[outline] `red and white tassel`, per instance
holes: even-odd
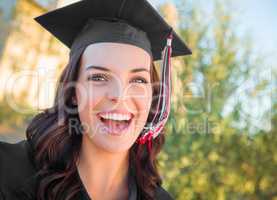
[[[160,93],[157,108],[154,116],[151,123],[148,131],[138,138],[137,143],[139,144],[143,144],[148,143],[148,145],[147,145],[149,153],[151,152],[152,148],[153,139],[156,138],[164,127],[168,118],[170,110],[171,82],[171,60],[172,46],[171,48],[173,38],[172,29],[171,29],[170,33],[167,38],[167,44],[163,52],[162,67],[162,82],[160,86]],[[161,111],[158,117],[158,114],[161,109]],[[158,118],[158,122],[155,123],[155,122]]]

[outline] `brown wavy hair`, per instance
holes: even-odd
[[[75,95],[75,88],[69,85],[77,81],[80,66],[80,58],[84,49],[71,56],[68,64],[62,72],[60,76],[53,106],[42,111],[33,118],[26,131],[26,136],[28,141],[31,145],[33,152],[33,158],[37,171],[38,182],[36,192],[36,199],[43,200],[47,199],[56,200],[64,199],[69,200],[74,198],[81,189],[81,185],[77,180],[76,174],[77,170],[76,161],[78,160],[82,138],[82,131],[78,129],[72,129],[69,125],[70,120],[75,119],[79,125],[80,123],[77,106],[73,103],[72,99]],[[163,183],[157,168],[157,156],[161,149],[165,141],[164,130],[162,130],[161,134],[154,139],[152,150],[149,154],[147,149],[147,145],[139,145],[135,142],[130,149],[129,166],[134,169],[136,182],[138,187],[138,191],[140,195],[140,199],[147,200],[153,200],[155,197],[155,189]],[[151,107],[147,120],[148,123],[153,117],[158,100],[159,88],[159,78],[154,62],[152,61],[150,72],[153,95]]]

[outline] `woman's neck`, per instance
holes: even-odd
[[[127,150],[126,152],[114,153],[108,152],[95,146],[91,140],[87,135],[83,135],[82,143],[81,148],[79,160],[77,166],[80,177],[89,195],[94,197],[94,199],[99,199],[99,198],[96,197],[102,194],[113,195],[128,193],[128,185],[129,153]],[[104,199],[102,195],[100,199],[103,199]]]

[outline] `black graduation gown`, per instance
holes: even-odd
[[[35,166],[32,159],[31,150],[29,144],[25,139],[17,143],[13,144],[0,141],[0,200],[35,200],[36,182],[36,171]],[[130,179],[129,190],[129,196],[128,200],[141,200],[139,192],[138,192],[134,177]],[[156,191],[156,200],[173,200],[169,193],[161,187],[158,187]],[[91,200],[77,172],[77,178],[80,182],[82,186],[81,192],[78,195],[80,196],[75,200]]]

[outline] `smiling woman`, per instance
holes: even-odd
[[[117,199],[128,199],[128,191],[124,194],[124,188],[127,188],[128,183],[125,179],[128,173],[129,159],[131,165],[135,166],[136,154],[133,149],[133,157],[128,158],[130,149],[136,147],[135,142],[144,126],[146,122],[152,101],[152,82],[158,81],[156,71],[153,73],[153,64],[148,53],[142,49],[132,45],[115,43],[96,43],[88,46],[82,55],[80,62],[80,69],[77,81],[76,97],[74,100],[78,106],[79,117],[83,127],[88,127],[83,131],[82,148],[84,153],[80,158],[78,167],[81,177],[86,184],[88,192],[93,199],[102,199],[106,191],[110,192],[106,199],[110,199],[117,196],[111,193],[108,187],[114,188],[113,184],[120,185],[116,188],[123,197]],[[82,168],[84,172],[88,165],[91,170],[82,176]],[[143,70],[137,70],[138,68],[133,66],[144,66]],[[154,176],[149,173],[149,184]],[[128,121],[126,127],[125,122],[119,122],[125,119]],[[99,171],[105,171],[107,174],[99,174]],[[100,188],[100,185],[104,185],[108,188]],[[141,171],[141,167],[137,167],[137,171]],[[89,181],[87,174],[91,178]],[[140,80],[146,80],[146,83]],[[96,189],[99,188],[98,194]],[[161,142],[163,137],[161,134]],[[152,168],[155,166],[148,166]]]
[[[140,48],[129,44],[111,43],[98,43],[87,46],[81,58],[79,76],[78,75],[76,96],[79,110],[79,116],[83,126],[88,127],[84,135],[90,135],[95,143],[103,148],[113,152],[127,151],[133,144],[146,123],[152,100],[152,84],[150,84],[151,78],[149,73],[151,66],[151,58],[147,52]],[[121,122],[117,118],[127,119],[129,123]],[[139,68],[135,66],[144,66],[144,68]],[[116,138],[108,136],[116,136],[120,136]],[[101,68],[98,66],[106,66]]]
[[[166,140],[163,129],[170,111],[170,55],[174,56],[190,54],[190,51],[174,32],[145,0],[94,0],[88,1],[84,0],[66,7],[55,10],[36,18],[37,21],[65,44],[71,48],[69,62],[63,71],[58,84],[54,105],[35,116],[28,127],[26,133],[27,139],[16,144],[0,143],[0,194],[4,199],[73,200],[71,199],[116,200],[168,200],[172,198],[162,186],[162,180],[157,169],[157,156]],[[153,61],[162,59],[162,68],[160,81]],[[161,56],[164,41],[157,40],[157,38],[167,38],[167,43]],[[135,10],[145,14],[140,16],[133,14]],[[143,16],[149,16],[146,21]],[[115,16],[109,15],[116,12]]]

